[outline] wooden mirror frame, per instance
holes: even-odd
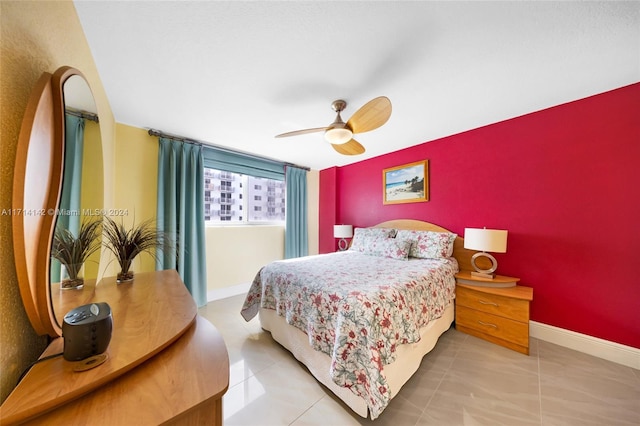
[[[62,185],[65,141],[64,140],[65,129],[63,84],[71,75],[78,75],[84,78],[81,72],[73,68],[65,66],[58,69],[53,75],[46,72],[42,74],[31,93],[24,116],[17,145],[12,198],[12,221],[14,256],[19,287],[25,310],[36,333],[40,335],[48,335],[54,338],[62,336],[62,330],[56,319],[51,301],[50,276],[50,252]]]

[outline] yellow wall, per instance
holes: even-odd
[[[152,220],[156,219],[157,186],[158,139],[148,135],[146,130],[122,124],[117,123],[115,149],[116,163],[114,177],[114,202],[111,209],[106,209],[106,213],[117,222],[121,221],[127,226],[134,224],[139,224],[146,220]],[[143,272],[155,270],[155,260],[149,255],[144,253],[135,259],[132,267],[134,272]],[[102,260],[100,267],[101,276],[114,276],[118,270],[118,264],[108,255],[108,260]]]
[[[284,258],[284,226],[207,226],[205,230],[207,267],[207,290],[210,291],[241,284],[250,283],[261,267],[270,262]]]
[[[69,65],[82,71],[92,89],[100,118],[105,166],[105,206],[112,203],[111,171],[114,163],[114,119],[105,92],[72,2],[15,2],[2,0],[0,4],[0,164],[0,208],[11,208],[13,171],[17,142],[23,115],[32,87],[44,71],[52,73],[60,66]],[[0,326],[0,402],[4,400],[13,388],[19,375],[27,365],[38,357],[46,344],[46,338],[35,334],[26,316],[19,294],[11,241],[11,216],[0,216],[0,235],[3,242],[0,246]]]
[[[89,120],[85,120],[82,171],[81,202],[81,211],[102,209],[104,202],[104,195],[103,191],[104,183],[104,171],[102,151],[102,146],[99,123]]]
[[[158,138],[150,136],[146,130],[122,124],[116,123],[116,152],[115,193],[115,210],[124,210],[127,214],[123,217],[126,223],[139,223],[148,219],[156,218],[157,188]]]
[[[251,282],[259,269],[270,261],[282,259],[284,255],[284,226],[224,226],[222,227],[206,227],[207,290],[210,291]],[[117,211],[123,210],[128,213],[123,219],[130,224],[135,216],[135,223],[156,217],[158,137],[149,136],[147,130],[116,123],[116,153],[117,163],[115,177],[115,207]],[[308,174],[309,226],[309,254],[318,254],[318,209],[319,173],[311,170]],[[134,271],[154,271],[155,264],[150,256],[144,254],[134,262]],[[112,260],[106,271],[104,265],[100,266],[101,276],[115,275],[117,265]]]
[[[89,120],[85,120],[84,139],[82,174],[81,199],[81,208],[83,213],[89,211],[93,213],[102,211],[104,204],[104,172],[102,150],[102,146],[99,123]],[[84,279],[97,279],[99,271],[100,250],[89,257],[85,263],[83,273]],[[92,217],[83,217],[82,220],[96,219],[93,215]]]
[[[284,226],[211,226],[206,228],[207,289],[210,291],[251,282],[259,269],[270,261],[282,259],[284,255]],[[117,123],[116,128],[116,146],[117,168],[115,175],[115,209],[128,211],[128,215],[123,217],[128,224],[135,218],[136,223],[156,216],[158,138],[150,136],[146,130]],[[308,174],[309,232],[309,254],[318,254],[318,209],[319,173],[311,170]],[[150,271],[154,269],[154,262],[150,256],[143,254],[134,266],[134,271]],[[115,262],[111,262],[104,276],[115,275]],[[101,264],[101,272],[105,269]]]

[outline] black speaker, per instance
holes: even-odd
[[[78,361],[105,352],[110,342],[112,333],[113,324],[110,306],[104,302],[80,306],[68,312],[64,317],[62,328],[64,343],[64,347],[63,356],[65,360],[72,361]]]

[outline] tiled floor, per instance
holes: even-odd
[[[225,425],[295,425],[317,425],[330,426],[368,424],[401,426],[410,425],[581,425],[640,425],[640,371],[532,338],[530,357],[520,354],[451,329],[444,334],[434,350],[424,358],[419,370],[402,389],[379,418],[373,421],[357,416],[314,379],[302,365],[260,328],[257,318],[247,323],[239,314],[243,295],[213,302],[200,309],[200,314],[211,321],[223,334],[230,356],[230,385],[224,400]]]

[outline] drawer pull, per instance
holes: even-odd
[[[491,305],[497,307],[499,307],[500,306],[496,303],[492,302],[488,302],[481,299],[479,299],[478,302],[484,305]]]
[[[478,323],[484,326],[489,326],[497,329],[498,328],[497,325],[490,323],[486,323],[482,321],[478,321]]]

